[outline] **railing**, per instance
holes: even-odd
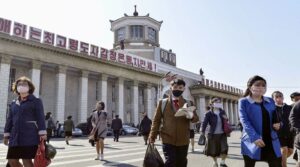
[[[243,91],[240,89],[227,85],[222,83],[207,79],[203,79],[200,83],[199,81],[199,84],[205,85],[205,86],[221,90],[226,91],[231,93],[242,94],[243,94]]]

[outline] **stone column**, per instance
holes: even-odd
[[[230,119],[231,117],[230,121],[230,124],[234,124],[234,116],[233,103],[231,100],[229,103],[230,108],[229,106],[230,110],[229,111],[230,114]]]
[[[198,106],[199,104],[198,109],[199,107],[199,114],[198,112],[200,119],[200,121],[203,122],[204,120],[204,116],[206,112],[206,106],[205,97],[204,95],[200,95],[197,99],[198,99]]]
[[[104,102],[106,107],[107,105],[107,85],[108,75],[106,74],[102,74],[101,79],[101,97],[100,101]]]
[[[59,66],[57,70],[56,79],[56,119],[60,122],[62,123],[64,121],[65,117],[65,103],[66,85],[66,73],[67,67],[65,66]]]
[[[153,105],[153,101],[154,97],[152,97],[152,84],[147,84],[146,95],[146,111],[148,116],[152,121],[152,119],[154,115],[153,116],[154,111],[152,110],[154,110]]]
[[[37,97],[39,97],[40,89],[40,83],[41,65],[42,63],[40,61],[34,60],[32,62],[32,69],[30,71],[31,79],[35,87],[34,95]]]
[[[79,107],[78,120],[79,124],[81,122],[86,122],[88,106],[88,77],[89,73],[90,72],[82,70],[84,71],[81,71],[81,76],[79,82]]]
[[[228,101],[227,99],[224,99],[223,102],[224,109],[229,120],[230,120],[229,110]]]
[[[139,84],[137,80],[136,80],[134,81],[133,82],[133,87],[132,91],[133,89],[132,105],[133,116],[134,120],[134,124],[137,125],[139,122],[139,100],[138,85]]]
[[[119,118],[122,119],[123,123],[124,121],[124,78],[120,77],[118,79],[118,110]]]
[[[234,103],[235,108],[236,120],[235,124],[237,125],[239,121],[239,114],[238,107],[238,103],[236,100]]]
[[[146,40],[150,39],[148,37],[148,26],[146,24],[144,27],[144,39]]]
[[[0,54],[1,58],[0,71],[0,134],[2,134],[3,133],[6,120],[7,107],[8,101],[9,83],[11,61],[11,57],[6,55]]]

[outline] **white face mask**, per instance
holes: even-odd
[[[29,87],[27,86],[18,86],[17,89],[18,92],[21,93],[28,93],[29,89]]]
[[[266,88],[264,87],[262,87],[252,86],[250,90],[253,95],[258,96],[263,96],[266,92]]]
[[[214,108],[223,109],[223,104],[221,103],[213,103],[213,106]]]

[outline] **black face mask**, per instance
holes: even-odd
[[[182,95],[183,91],[179,90],[172,90],[172,94],[176,97],[178,97]]]

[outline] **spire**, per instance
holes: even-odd
[[[134,13],[133,14],[134,16],[138,16],[138,12],[136,10],[136,5],[134,5],[135,9]]]

